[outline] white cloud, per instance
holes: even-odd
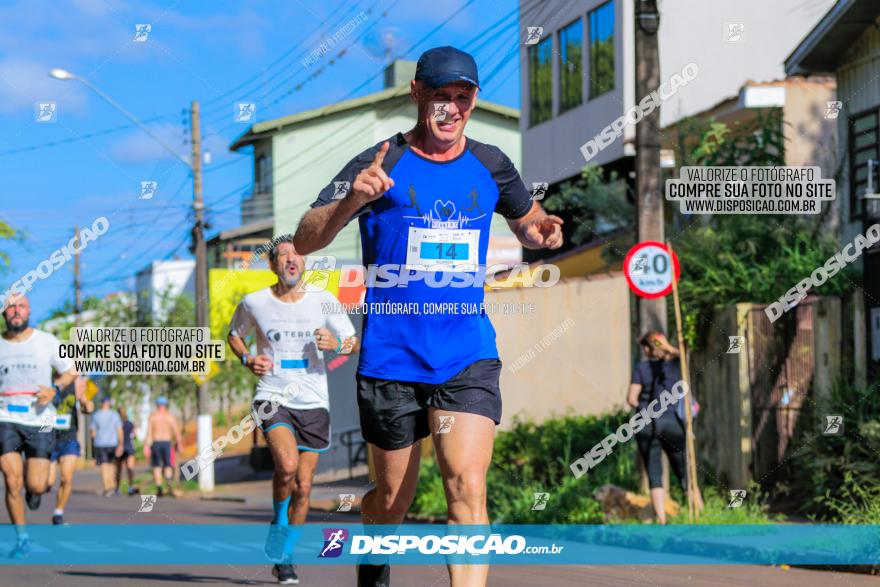
[[[135,128],[123,136],[111,141],[109,151],[114,159],[121,162],[134,163],[139,163],[174,159],[173,155],[155,140],[141,129]],[[188,160],[191,154],[191,145],[183,143],[184,134],[182,125],[167,123],[147,125],[149,129],[171,148]],[[233,156],[228,150],[228,139],[207,131],[203,135],[202,150],[211,152],[212,164],[217,164]],[[210,165],[203,168],[209,169]]]
[[[63,116],[66,112],[83,112],[86,102],[83,89],[70,82],[62,82],[49,77],[50,66],[42,63],[13,58],[0,61],[0,112],[9,114],[26,110],[33,110],[35,102],[42,101],[57,102],[59,116]]]
[[[141,129],[135,128],[123,136],[112,141],[110,145],[110,152],[115,159],[126,162],[142,162],[166,159],[173,159],[173,155],[169,152],[153,138]],[[149,130],[157,135],[161,140],[183,157],[189,157],[189,147],[183,144],[183,130],[180,125],[170,124],[159,124],[155,125],[148,125]]]

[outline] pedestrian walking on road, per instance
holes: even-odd
[[[111,409],[111,397],[104,395],[101,401],[101,409],[95,412],[91,419],[90,427],[94,444],[95,462],[99,466],[103,487],[103,496],[119,495],[118,488],[116,484],[116,460],[122,455],[124,442],[122,421],[118,413]]]
[[[125,407],[120,407],[118,411],[123,424],[123,448],[122,455],[116,460],[116,481],[117,487],[121,487],[122,473],[124,469],[127,474],[128,488],[127,492],[129,496],[138,492],[134,484],[134,476],[135,456],[134,439],[136,435],[136,427],[128,418]]]
[[[166,483],[168,492],[175,497],[181,495],[174,484],[174,468],[172,460],[172,445],[179,452],[181,445],[180,429],[174,415],[170,413],[168,407],[169,403],[167,397],[161,396],[156,399],[156,409],[151,414],[148,421],[147,434],[144,445],[144,454],[150,461],[157,495],[164,495]]]
[[[636,434],[637,445],[648,474],[652,504],[658,524],[666,524],[665,491],[663,487],[663,476],[662,453],[666,453],[671,467],[683,490],[687,492],[687,475],[685,426],[679,402],[693,400],[689,395],[670,405],[666,410]],[[678,349],[671,345],[663,333],[650,330],[639,341],[646,358],[635,366],[626,402],[635,409],[642,410],[660,397],[661,392],[671,390],[682,378]],[[695,499],[698,509],[702,509],[702,501],[698,491]]]

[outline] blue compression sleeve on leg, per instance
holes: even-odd
[[[285,526],[289,525],[288,509],[290,500],[290,495],[282,501],[273,501],[274,517],[272,523],[276,525]]]

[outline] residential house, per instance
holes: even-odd
[[[804,37],[784,63],[788,75],[812,76],[834,74],[837,81],[837,108],[838,159],[841,163],[841,172],[837,184],[837,198],[841,212],[840,243],[849,243],[869,226],[880,221],[880,87],[880,4],[874,0],[839,0]],[[856,296],[852,312],[854,329],[853,341],[848,345],[854,353],[855,381],[864,384],[866,377],[880,372],[880,255],[875,245],[857,260],[863,267],[864,296]]]
[[[187,294],[194,297],[195,265],[195,260],[169,260],[165,261],[154,261],[136,274],[135,287],[137,295],[138,313],[144,316],[151,316],[157,320],[162,320],[168,313],[167,300],[173,299],[181,294]]]
[[[369,95],[255,124],[231,145],[231,150],[236,151],[253,146],[255,180],[253,191],[243,202],[243,221],[273,218],[275,235],[294,231],[300,219],[323,187],[359,152],[397,132],[410,130],[416,118],[416,105],[411,101],[409,83],[415,73],[415,62],[396,61],[386,69],[384,90]],[[474,139],[500,147],[519,168],[520,162],[519,111],[479,99],[468,125],[468,135]],[[520,246],[502,218],[495,215],[487,263],[515,263],[521,260]],[[321,254],[334,256],[343,261],[360,261],[360,241],[357,223],[350,223]]]

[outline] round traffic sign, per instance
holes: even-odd
[[[668,248],[662,243],[654,241],[645,241],[636,244],[628,251],[623,263],[624,273],[630,289],[640,297],[649,298],[662,297],[672,292],[673,270],[676,282],[680,278],[680,267],[677,255],[673,252],[671,264]]]

